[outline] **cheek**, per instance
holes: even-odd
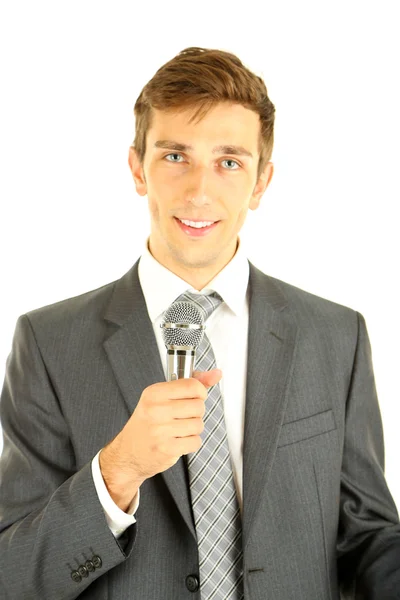
[[[247,206],[242,208],[241,208],[237,215],[236,221],[238,225],[242,225],[246,218],[247,210],[248,210]]]
[[[149,211],[150,213],[152,218],[156,220],[159,220],[159,207],[157,201],[153,198],[148,196],[148,203]]]

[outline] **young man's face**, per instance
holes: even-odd
[[[144,164],[140,165],[134,150],[130,149],[129,161],[138,194],[148,196],[151,224],[149,248],[155,259],[200,291],[233,257],[237,248],[237,236],[245,220],[248,209],[255,210],[273,174],[273,165],[270,161],[257,183],[258,154],[257,149],[260,124],[258,115],[238,104],[220,103],[197,124],[188,122],[193,111],[173,114],[155,110],[153,123],[147,134]],[[201,236],[195,234],[199,230],[180,226],[178,218],[195,221],[219,221]],[[240,146],[253,156],[234,154],[230,148],[213,152],[214,147],[221,146]],[[183,150],[174,148],[171,142],[188,145],[193,148]],[[169,140],[163,147],[156,147],[161,140]]]

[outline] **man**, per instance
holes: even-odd
[[[365,320],[361,314],[264,274],[246,259],[239,233],[249,209],[256,210],[272,176],[273,107],[263,82],[246,69],[235,56],[218,50],[186,49],[156,73],[136,102],[136,138],[128,158],[138,195],[148,197],[152,229],[141,257],[123,277],[98,289],[19,316],[0,402],[4,447],[0,463],[0,597],[16,599],[173,599],[320,600],[341,598],[380,600],[400,598],[400,528],[398,514],[384,478],[382,429]],[[192,378],[166,381],[166,350],[160,329],[165,311],[179,301],[192,302],[204,316],[206,329]],[[204,98],[213,100],[199,120],[193,120],[193,111]]]

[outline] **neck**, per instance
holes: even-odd
[[[159,253],[154,248],[150,238],[150,236],[147,241],[147,248],[155,260],[186,282],[195,290],[200,291],[207,286],[226,265],[230,262],[237,252],[239,245],[239,239],[237,239],[235,249],[228,259],[226,259],[218,265],[209,265],[206,267],[197,267],[187,266],[181,262],[177,262],[171,255],[165,252]]]

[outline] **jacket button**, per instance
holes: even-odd
[[[71,578],[77,583],[81,582],[82,578],[78,571],[77,572],[76,570],[71,572]]]
[[[100,568],[102,565],[102,561],[99,555],[94,555],[91,560],[95,568]]]
[[[85,563],[85,565],[86,569],[90,572],[93,572],[95,569],[95,567],[92,561],[91,560],[87,560]]]
[[[81,577],[88,577],[89,574],[88,571],[85,566],[81,565],[78,567],[78,571]]]
[[[195,575],[190,575],[186,577],[186,585],[189,591],[194,592],[198,590],[199,588],[199,580],[197,576]]]

